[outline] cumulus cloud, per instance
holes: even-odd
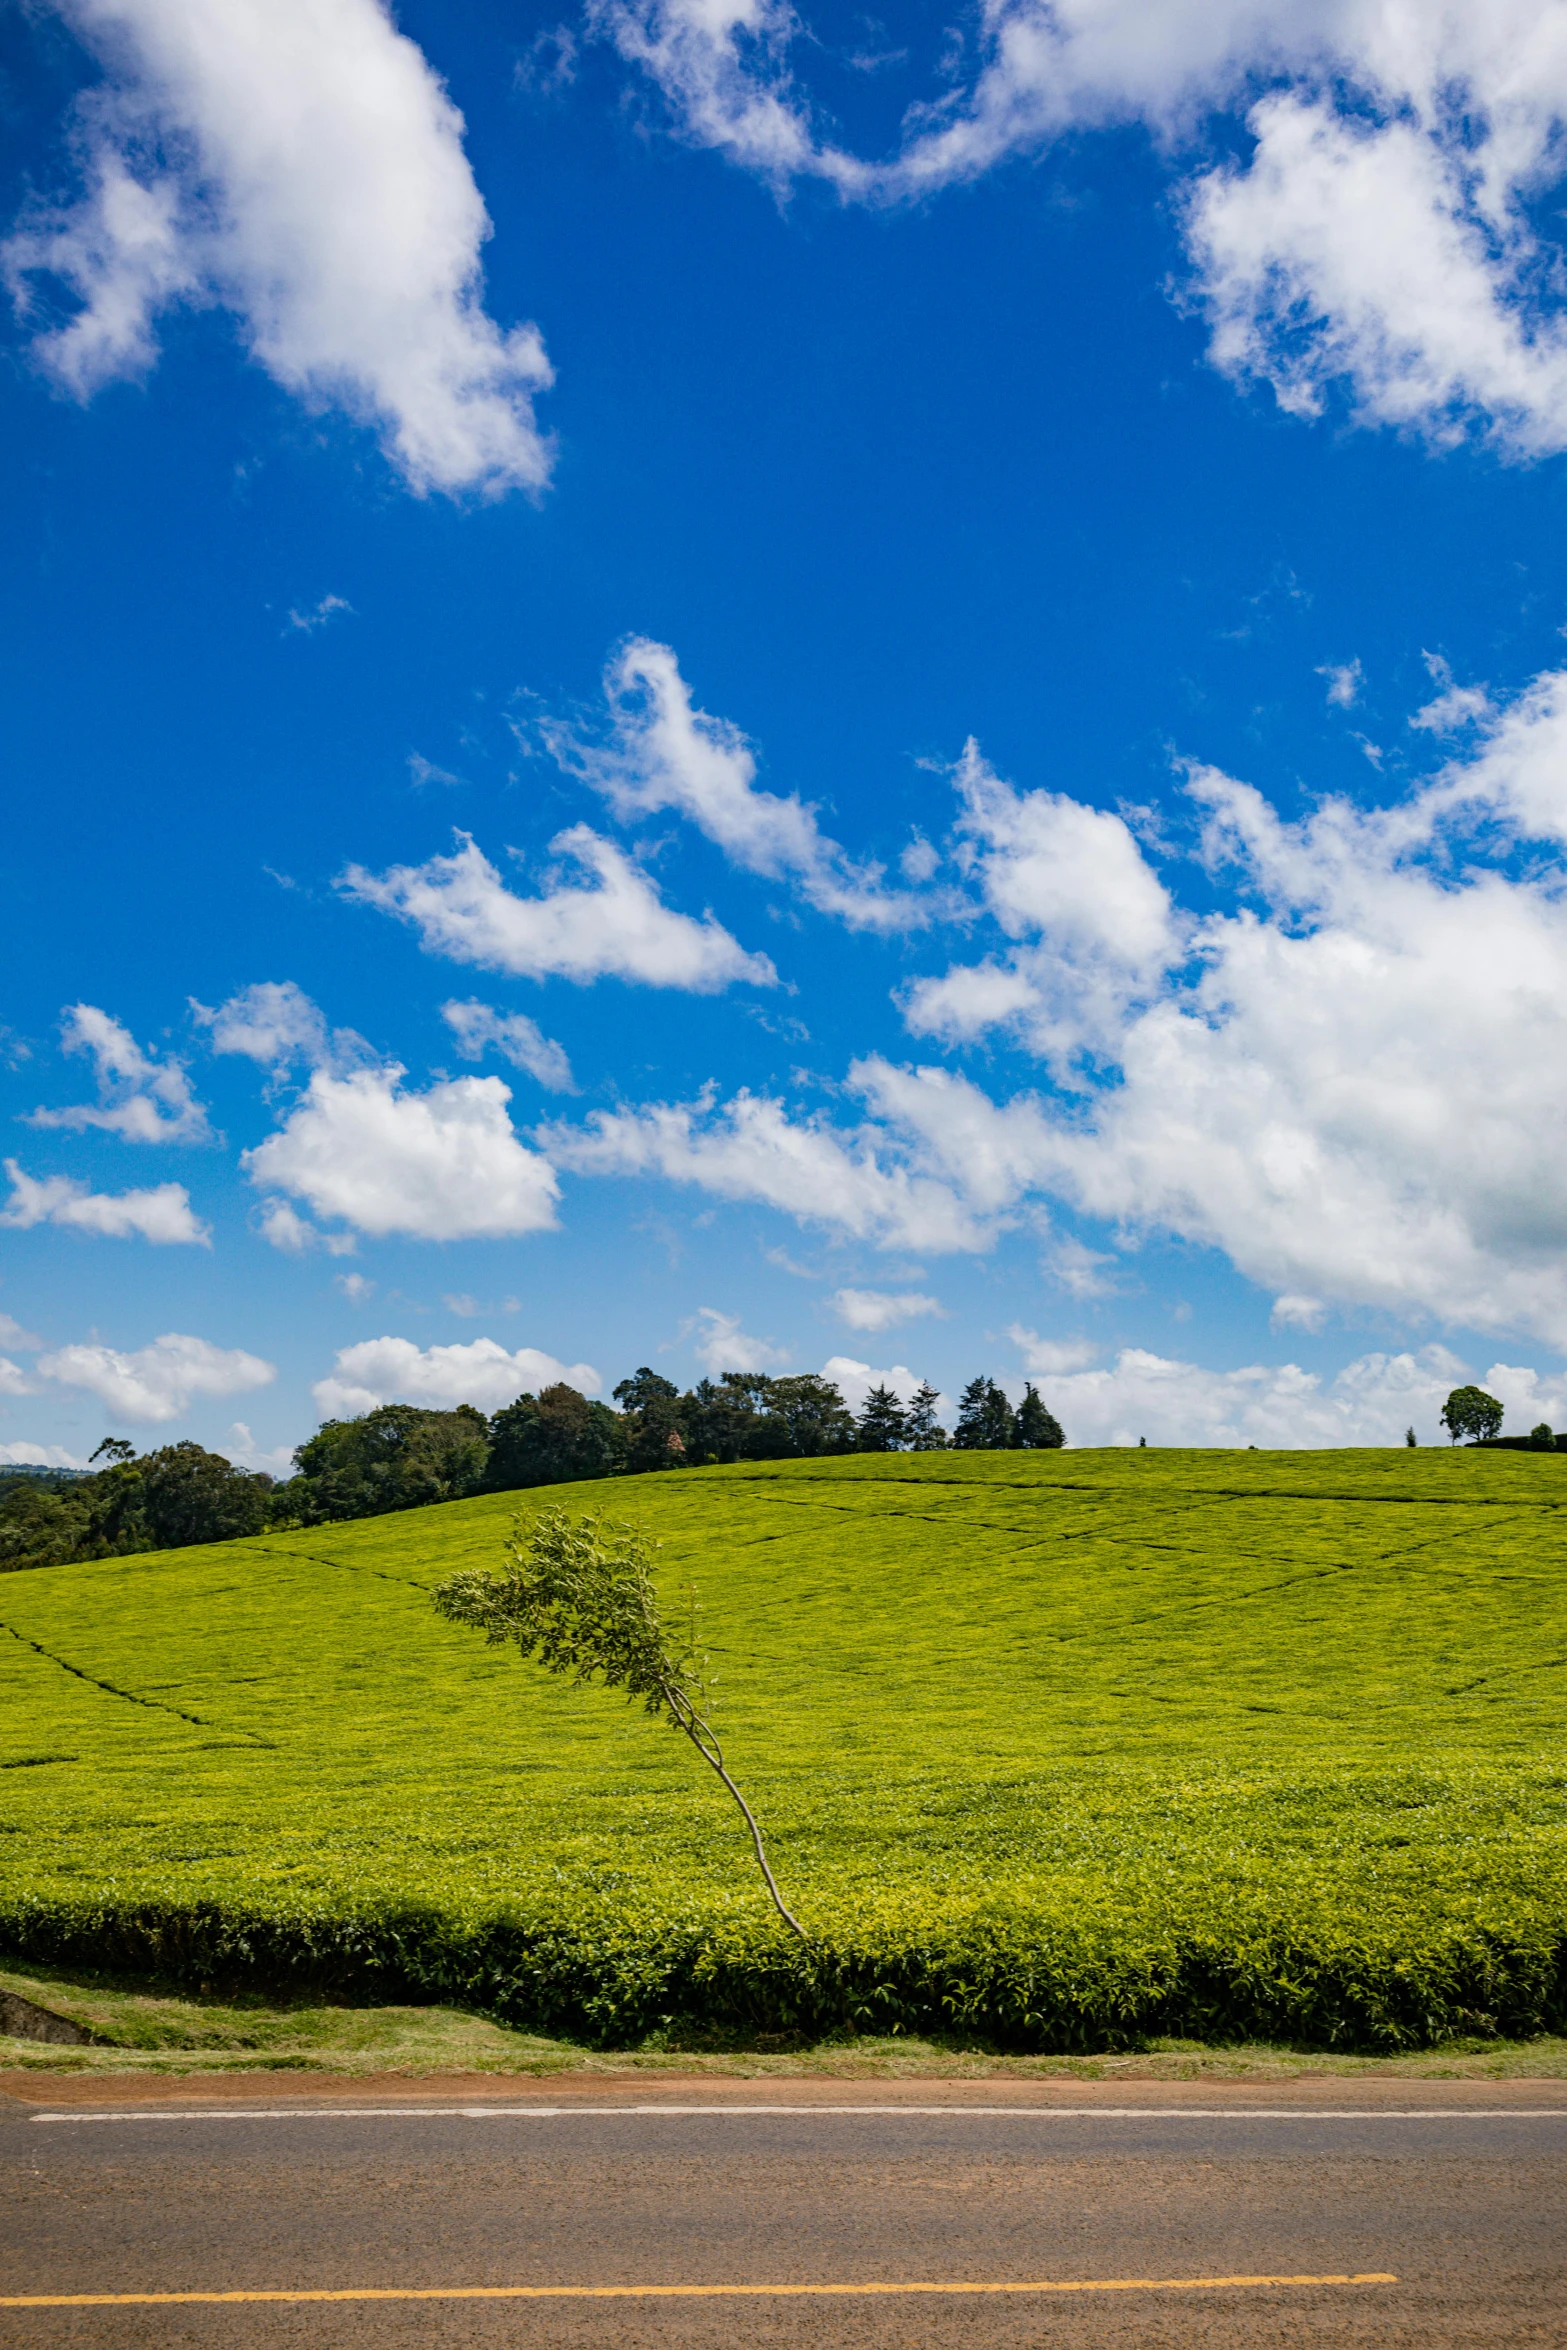
[[[551,456],[535,422],[532,397],[552,380],[541,340],[532,324],[502,331],[485,312],[478,256],[491,227],[463,149],[463,120],[422,54],[376,0],[229,0],[217,11],[170,0],[55,0],[58,10],[103,67],[104,78],[79,100],[72,126],[80,196],[29,210],[4,248],[5,273],[24,312],[51,320],[35,338],[34,355],[63,388],[83,400],[113,378],[143,376],[154,363],[156,320],[174,305],[217,304],[232,312],[248,351],[279,384],[314,408],[335,407],[377,430],[388,457],[415,491],[498,493],[544,486]],[[33,289],[40,279],[64,290],[80,305],[63,323]]]
[[[604,684],[609,720],[607,736],[546,718],[537,730],[558,764],[605,795],[622,819],[672,808],[697,825],[740,869],[775,879],[790,879],[807,902],[855,927],[888,930],[925,922],[930,916],[925,900],[885,888],[880,867],[853,863],[841,846],[821,831],[815,811],[795,795],[781,796],[757,789],[755,751],[736,727],[696,709],[672,648],[634,637],[620,647],[606,668]]]
[[[350,865],[339,884],[348,895],[413,924],[427,952],[536,980],[559,975],[583,985],[606,975],[698,993],[716,992],[739,980],[764,987],[776,984],[776,972],[766,956],[747,954],[709,913],[700,921],[666,908],[646,874],[622,850],[583,824],[557,835],[550,849],[594,877],[588,887],[557,880],[542,895],[524,898],[509,891],[471,837],[459,831],[457,852],[416,867],[394,867],[381,876]]]
[[[525,1347],[510,1351],[487,1337],[469,1343],[423,1348],[404,1338],[385,1336],[357,1343],[336,1353],[334,1371],[312,1387],[314,1397],[324,1417],[354,1417],[393,1401],[446,1409],[465,1403],[491,1413],[521,1394],[564,1382],[592,1396],[602,1387],[599,1373],[588,1363],[565,1364],[539,1349]]]
[[[353,1255],[357,1249],[357,1240],[353,1232],[325,1232],[300,1215],[287,1201],[274,1197],[263,1202],[259,1216],[259,1229],[269,1244],[286,1254],[302,1256],[318,1248],[333,1256]]]
[[[0,1226],[25,1230],[46,1222],[105,1237],[139,1236],[155,1244],[210,1244],[210,1230],[194,1216],[186,1187],[173,1183],[115,1194],[94,1194],[87,1184],[62,1176],[36,1180],[27,1176],[14,1158],[3,1162],[13,1190],[0,1215]]]
[[[942,1314],[943,1308],[935,1297],[912,1292],[894,1293],[843,1286],[835,1292],[830,1302],[833,1311],[849,1328],[873,1334],[922,1317]]]
[[[487,1049],[493,1049],[550,1091],[577,1092],[566,1051],[542,1032],[536,1023],[525,1014],[503,1014],[477,1000],[447,1002],[441,1006],[441,1016],[453,1032],[459,1054],[465,1059],[480,1060]]]
[[[1446,1441],[1439,1416],[1448,1392],[1471,1376],[1463,1362],[1435,1344],[1414,1352],[1366,1354],[1326,1381],[1294,1364],[1215,1370],[1138,1349],[1123,1350],[1109,1367],[1056,1371],[1035,1360],[1040,1391],[1075,1445],[1134,1445],[1145,1436],[1150,1445],[1282,1448],[1398,1444],[1412,1424],[1421,1444]],[[1534,1371],[1495,1363],[1479,1382],[1505,1403],[1509,1433],[1524,1433],[1542,1419],[1555,1423],[1567,1408],[1567,1380],[1541,1380]]]
[[[238,992],[214,1010],[191,999],[192,1016],[210,1031],[210,1049],[217,1055],[239,1055],[271,1069],[285,1070],[302,1063],[311,1067],[327,1059],[330,1050],[327,1023],[316,1005],[295,982],[258,982]]]
[[[1463,751],[1402,800],[1378,809],[1333,798],[1289,824],[1254,787],[1201,766],[1183,775],[1201,859],[1234,903],[1201,913],[1177,905],[1126,823],[1058,795],[1015,792],[970,753],[959,771],[963,834],[981,910],[999,941],[973,970],[1009,983],[944,1021],[921,984],[905,997],[910,1026],[970,1040],[1002,1029],[1046,1064],[1053,1087],[998,1099],[957,1070],[866,1055],[847,1074],[864,1114],[834,1121],[755,1092],[625,1108],[548,1132],[557,1162],[586,1175],[661,1176],[727,1200],[756,1202],[860,1240],[919,1253],[982,1249],[1009,1226],[1046,1224],[1053,1200],[1116,1229],[1119,1246],[1155,1230],[1218,1249],[1273,1298],[1282,1326],[1309,1327],[1346,1306],[1567,1341],[1567,959],[1567,670],[1468,715]],[[1114,1258],[1083,1240],[1046,1238],[1045,1269],[1072,1294],[1088,1298],[1114,1285]]]
[[[11,1347],[23,1351],[39,1351],[43,1342],[35,1334],[30,1332],[8,1313],[0,1312],[0,1345]]]
[[[0,1464],[85,1469],[90,1465],[87,1459],[73,1454],[59,1445],[46,1446],[23,1441],[0,1445]]]
[[[220,1348],[199,1337],[171,1333],[132,1353],[97,1344],[68,1345],[40,1358],[37,1373],[53,1383],[92,1392],[113,1416],[130,1421],[161,1423],[180,1417],[196,1399],[224,1397],[267,1385],[276,1377],[275,1365],[242,1350]]]
[[[691,1337],[692,1351],[711,1378],[730,1371],[748,1373],[779,1369],[788,1361],[788,1353],[769,1340],[752,1336],[743,1330],[740,1316],[727,1314],[711,1307],[702,1307],[684,1332]]]
[[[982,1249],[990,1232],[950,1183],[899,1160],[893,1136],[840,1130],[816,1118],[796,1118],[777,1100],[744,1090],[721,1106],[710,1092],[694,1101],[593,1114],[583,1126],[550,1125],[540,1136],[558,1165],[589,1176],[654,1176],[693,1185],[719,1198],[763,1203],[806,1223],[820,1224],[887,1247],[936,1251]]]
[[[317,1068],[306,1091],[275,1134],[245,1155],[242,1162],[255,1185],[303,1199],[316,1215],[338,1219],[356,1231],[379,1238],[396,1233],[429,1240],[508,1237],[554,1227],[558,1186],[548,1161],[519,1142],[507,1112],[511,1090],[498,1078],[465,1077],[414,1092],[403,1089],[401,1068],[392,1066],[337,1074]],[[285,1248],[309,1245],[309,1229],[285,1201],[268,1210],[268,1237]]]
[[[837,1386],[851,1412],[858,1415],[873,1387],[886,1386],[906,1405],[923,1383],[921,1377],[901,1364],[879,1368],[846,1356],[834,1355],[824,1364],[822,1376]],[[938,1418],[949,1416],[946,1397],[939,1398]]]
[[[880,159],[852,154],[828,132],[794,64],[809,28],[787,0],[595,0],[595,24],[661,93],[680,132],[777,184],[815,176],[852,201],[902,203],[978,176],[1065,135],[1140,122],[1152,132],[1176,170],[1193,272],[1187,295],[1207,312],[1215,364],[1269,384],[1286,410],[1314,416],[1338,383],[1362,419],[1449,439],[1475,419],[1509,449],[1526,455],[1567,447],[1567,342],[1560,246],[1538,200],[1559,181],[1567,106],[1567,50],[1556,11],[1535,0],[1452,0],[1443,7],[1392,9],[1381,0],[1304,0],[1290,9],[1250,0],[985,0],[966,63],[908,111],[897,152]],[[1249,152],[1215,169],[1203,133],[1210,118],[1244,115]]]
[[[957,830],[966,863],[990,914],[1014,945],[1006,954],[914,983],[905,1000],[906,1017],[912,1032],[963,1042],[1002,1022],[1015,1027],[1061,1079],[1070,1079],[1077,1060],[1112,1047],[1130,1007],[1156,987],[1176,948],[1178,933],[1166,892],[1122,817],[1048,791],[1017,792],[995,775],[971,739],[953,775],[960,808]]]
[[[99,1103],[33,1111],[28,1122],[38,1127],[72,1130],[100,1129],[137,1143],[200,1142],[210,1138],[205,1110],[194,1098],[182,1063],[141,1050],[126,1027],[98,1008],[81,1002],[68,1008],[62,1022],[63,1050],[88,1055],[94,1064]]]
[[[19,1397],[31,1395],[34,1391],[23,1368],[9,1358],[0,1356],[0,1395]]]

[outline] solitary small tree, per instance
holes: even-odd
[[[447,1619],[483,1631],[489,1645],[515,1643],[521,1654],[578,1683],[620,1689],[681,1732],[721,1780],[746,1820],[767,1890],[783,1922],[804,1942],[806,1932],[784,1903],[772,1873],[756,1819],[726,1767],[719,1742],[701,1708],[707,1701],[694,1649],[676,1654],[663,1625],[653,1578],[653,1557],[647,1538],[633,1526],[588,1515],[574,1522],[566,1511],[554,1508],[535,1518],[524,1540],[520,1518],[516,1523],[502,1574],[465,1570],[444,1581],[435,1592],[435,1607]]]
[[[1499,1433],[1504,1417],[1504,1407],[1498,1400],[1476,1386],[1470,1385],[1453,1390],[1449,1395],[1440,1416],[1454,1444],[1463,1439],[1476,1443],[1495,1437]]]

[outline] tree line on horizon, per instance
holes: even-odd
[[[902,1451],[1040,1449],[1062,1446],[1065,1435],[1030,1381],[1016,1409],[996,1381],[981,1374],[963,1390],[951,1436],[936,1417],[940,1394],[926,1381],[907,1403],[883,1383],[870,1390],[858,1414],[851,1413],[835,1383],[822,1376],[729,1372],[684,1391],[645,1365],[613,1390],[617,1410],[562,1382],[521,1396],[489,1417],[470,1404],[441,1409],[389,1403],[356,1418],[328,1420],[295,1451],[295,1475],[280,1482],[187,1441],[139,1457],[124,1439],[107,1438],[92,1458],[105,1466],[71,1478],[0,1472],[0,1571],[177,1547],[379,1514],[482,1493],[743,1461]]]

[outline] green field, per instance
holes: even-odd
[[[1562,2028],[1567,2008],[1567,1465],[1548,1455],[1397,1450],[1335,1453],[1131,1452],[893,1456],[741,1466],[487,1499],[223,1546],[18,1573],[0,1584],[0,1944],[39,1963],[155,1968],[188,1984],[304,1982],[356,1996],[447,1999],[534,2029],[651,2046],[724,2033],[954,2031],[1015,2048],[1125,2047],[1157,2033],[1375,2048]],[[516,1509],[561,1501],[635,1518],[659,1538],[670,1603],[696,1582],[730,1763],[762,1814],[783,1888],[813,1934],[801,1953],[767,1909],[736,1815],[682,1740],[610,1694],[571,1689],[435,1617],[428,1591],[455,1566],[494,1563]]]

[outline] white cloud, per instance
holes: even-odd
[[[89,1466],[87,1459],[71,1454],[66,1448],[56,1445],[45,1446],[22,1441],[0,1445],[0,1462],[9,1465],[21,1465],[83,1469]]]
[[[791,61],[811,30],[786,0],[595,0],[595,23],[662,93],[681,132],[778,184],[815,175],[852,200],[900,203],[970,179],[1067,134],[1142,122],[1179,173],[1197,299],[1209,313],[1215,364],[1269,383],[1286,409],[1312,416],[1341,382],[1360,418],[1448,439],[1476,418],[1512,451],[1534,453],[1567,447],[1567,355],[1560,244],[1545,197],[1559,180],[1567,115],[1567,45],[1558,11],[1535,0],[1450,0],[1442,7],[1394,8],[1376,0],[1164,0],[985,0],[973,40],[927,102],[909,108],[898,152],[881,161],[851,154],[825,132]],[[1202,134],[1206,118],[1246,110],[1252,150],[1239,164],[1213,169]]]
[[[7,1313],[0,1312],[0,1345],[13,1347],[22,1351],[37,1351],[42,1347],[43,1341],[28,1330]]]
[[[776,972],[767,957],[747,954],[709,913],[700,922],[665,907],[647,875],[612,843],[580,824],[558,835],[550,848],[594,877],[589,887],[558,882],[539,897],[513,895],[469,836],[459,832],[457,852],[416,867],[395,867],[378,876],[350,865],[339,884],[349,895],[414,924],[427,952],[533,979],[559,975],[584,984],[606,975],[694,992],[716,992],[739,980],[764,987],[776,984]]]
[[[334,593],[328,593],[313,606],[303,611],[293,607],[288,612],[286,633],[312,633],[329,623],[339,615],[352,615],[355,609],[347,599]]]
[[[0,1226],[26,1230],[44,1222],[107,1237],[139,1236],[155,1244],[210,1244],[210,1230],[194,1216],[186,1187],[173,1183],[115,1194],[94,1194],[86,1184],[60,1175],[40,1180],[28,1177],[13,1158],[3,1163],[12,1185],[11,1197],[0,1213]]]
[[[1118,1034],[1129,1007],[1156,987],[1176,948],[1177,932],[1166,893],[1121,817],[1044,790],[1019,794],[997,777],[970,740],[953,775],[960,802],[959,836],[986,907],[1008,939],[1019,941],[1003,958],[949,969],[942,978],[917,981],[907,992],[904,1011],[911,1030],[958,1043],[1004,1021],[1014,1027],[1064,1081],[1081,1055],[1102,1052]]]
[[[673,649],[644,638],[632,638],[619,648],[605,671],[605,694],[610,720],[608,739],[597,739],[578,728],[546,720],[538,730],[558,764],[606,795],[622,819],[672,807],[698,826],[738,868],[774,879],[791,878],[809,903],[856,928],[904,928],[930,918],[926,903],[905,893],[885,891],[880,867],[854,865],[840,845],[821,832],[815,812],[794,794],[783,797],[755,788],[756,754],[738,728],[694,708]]]
[[[1091,1343],[1079,1340],[1059,1341],[1043,1339],[1031,1328],[1015,1323],[1008,1326],[1007,1333],[1023,1358],[1026,1371],[1032,1376],[1057,1375],[1082,1369],[1096,1362],[1102,1350]]]
[[[100,1129],[137,1143],[198,1142],[210,1139],[205,1110],[193,1097],[183,1064],[142,1051],[124,1026],[95,1006],[79,1003],[67,1009],[61,1026],[64,1051],[88,1054],[93,1061],[100,1100],[97,1105],[35,1110],[27,1122],[39,1127],[73,1130]]]
[[[873,1334],[922,1317],[943,1314],[939,1299],[919,1293],[891,1293],[843,1286],[835,1292],[830,1302],[834,1313],[850,1328]]]
[[[7,1357],[0,1356],[0,1395],[8,1395],[17,1397],[28,1396],[34,1391],[22,1367]]]
[[[261,1471],[281,1481],[294,1473],[293,1447],[284,1445],[266,1451],[257,1445],[248,1424],[237,1421],[232,1424],[225,1442],[225,1455],[232,1463],[252,1471]]]
[[[47,1380],[93,1393],[112,1415],[126,1420],[161,1423],[177,1418],[197,1399],[224,1397],[268,1384],[276,1377],[275,1366],[243,1350],[219,1348],[199,1337],[171,1333],[130,1354],[97,1343],[66,1346],[40,1358],[37,1372]]]
[[[815,1119],[792,1120],[782,1102],[744,1090],[722,1107],[709,1094],[690,1104],[658,1104],[617,1112],[594,1112],[583,1127],[549,1126],[540,1137],[559,1165],[589,1176],[655,1176],[696,1186],[723,1199],[763,1203],[807,1223],[820,1223],[885,1246],[932,1252],[983,1249],[990,1239],[986,1222],[970,1210],[951,1183],[896,1162],[898,1145],[891,1135],[838,1131]],[[946,1073],[929,1072],[941,1084]]]
[[[859,1414],[872,1387],[887,1386],[906,1406],[923,1383],[921,1377],[902,1364],[879,1368],[846,1356],[834,1355],[827,1360],[821,1375],[837,1386],[852,1414]],[[947,1398],[940,1397],[937,1417],[948,1417]]]
[[[490,225],[462,147],[463,121],[415,43],[397,31],[379,0],[230,0],[206,10],[183,0],[55,0],[62,14],[105,68],[106,79],[78,102],[73,141],[85,191],[74,205],[29,211],[5,248],[6,275],[25,311],[35,276],[62,284],[82,307],[36,337],[34,354],[62,386],[83,400],[107,380],[144,374],[155,360],[155,320],[174,304],[219,303],[235,315],[248,350],[278,383],[314,408],[333,406],[378,430],[387,455],[416,492],[542,488],[551,462],[533,416],[532,397],[552,380],[540,338],[530,324],[503,333],[485,313],[478,259]]]
[[[1461,1361],[1438,1345],[1414,1353],[1368,1354],[1352,1362],[1328,1382],[1291,1364],[1216,1371],[1138,1349],[1123,1350],[1108,1368],[1055,1372],[1038,1360],[1032,1364],[1044,1399],[1060,1421],[1071,1445],[1135,1445],[1142,1436],[1152,1445],[1304,1448],[1353,1445],[1398,1445],[1412,1424],[1422,1445],[1447,1441],[1438,1416],[1449,1391],[1470,1377]],[[1541,1382],[1535,1372],[1496,1364],[1479,1383],[1505,1403],[1508,1433],[1523,1434],[1543,1418],[1555,1424],[1567,1409],[1567,1381]]]
[[[748,1335],[742,1328],[740,1315],[727,1315],[712,1307],[701,1307],[693,1321],[685,1326],[685,1335],[695,1331],[691,1350],[711,1378],[727,1371],[751,1373],[780,1368],[789,1360],[787,1350],[776,1347],[772,1341]]]
[[[592,1396],[601,1388],[601,1377],[589,1363],[564,1364],[546,1352],[526,1347],[510,1351],[491,1339],[422,1349],[407,1339],[385,1336],[342,1349],[336,1355],[334,1372],[313,1386],[313,1396],[325,1417],[356,1417],[385,1403],[400,1402],[447,1410],[465,1402],[490,1413],[525,1393],[563,1381]]]
[[[447,1002],[441,1006],[441,1016],[452,1030],[461,1057],[478,1060],[491,1047],[550,1091],[577,1092],[566,1051],[542,1032],[534,1021],[525,1014],[502,1014],[476,1000]]]
[[[1209,871],[1236,884],[1233,908],[1200,914],[1175,906],[1125,824],[1052,795],[1013,793],[972,754],[959,773],[974,872],[1002,946],[988,958],[1027,991],[990,1006],[1073,1092],[994,1099],[965,1075],[866,1056],[848,1072],[866,1115],[839,1125],[752,1093],[622,1109],[548,1132],[558,1163],[587,1175],[660,1176],[884,1246],[922,1253],[977,1249],[1061,1199],[1132,1243],[1152,1230],[1218,1249],[1274,1299],[1286,1325],[1345,1306],[1567,1342],[1567,876],[1567,672],[1553,672],[1470,726],[1467,750],[1399,804],[1369,809],[1331,798],[1300,822],[1286,824],[1257,790],[1205,768],[1185,774]],[[1101,1295],[1114,1281],[1112,1256],[1076,1238],[1047,1245],[1045,1268],[1074,1295]],[[908,998],[911,1025],[928,1016],[919,987]]]
[[[1363,420],[1420,430],[1438,442],[1454,441],[1476,416],[1518,453],[1540,454],[1567,446],[1567,335],[1556,307],[1531,298],[1542,257],[1516,206],[1546,160],[1541,145],[1512,159],[1511,186],[1494,189],[1502,209],[1486,203],[1484,145],[1477,154],[1435,121],[1423,124],[1398,113],[1373,125],[1346,113],[1335,98],[1276,93],[1258,103],[1248,118],[1256,149],[1246,169],[1209,173],[1193,189],[1187,215],[1189,239],[1212,329],[1210,353],[1221,370],[1266,380],[1287,412],[1315,417],[1334,383],[1343,382]],[[1564,81],[1540,109],[1539,134],[1559,136]],[[1492,165],[1502,169],[1500,149],[1515,143],[1516,122],[1490,140]]]
[[[376,1290],[376,1282],[357,1272],[334,1276],[334,1287],[353,1305],[367,1304]]]
[[[337,1218],[359,1232],[378,1237],[399,1233],[430,1240],[506,1237],[554,1227],[558,1186],[549,1162],[518,1141],[507,1112],[510,1090],[500,1079],[469,1077],[434,1085],[421,1093],[402,1090],[402,1070],[394,1066],[336,1075],[317,1069],[305,1094],[275,1134],[243,1156],[252,1183],[301,1198],[320,1216]],[[284,1247],[307,1245],[303,1220],[285,1206],[269,1209],[268,1237]]]
[[[273,1198],[265,1202],[260,1210],[259,1227],[264,1238],[283,1253],[300,1256],[320,1247],[332,1255],[352,1255],[358,1245],[352,1233],[325,1234],[284,1200]]]
[[[1353,707],[1360,697],[1364,681],[1362,665],[1358,658],[1346,663],[1328,663],[1319,667],[1317,673],[1326,680],[1326,699],[1331,706],[1347,709]]]
[[[328,1027],[319,1009],[295,982],[259,982],[237,993],[214,1011],[192,999],[190,1008],[197,1021],[211,1030],[210,1045],[214,1054],[242,1056],[268,1068],[285,1069],[302,1063],[314,1067],[329,1055]]]

